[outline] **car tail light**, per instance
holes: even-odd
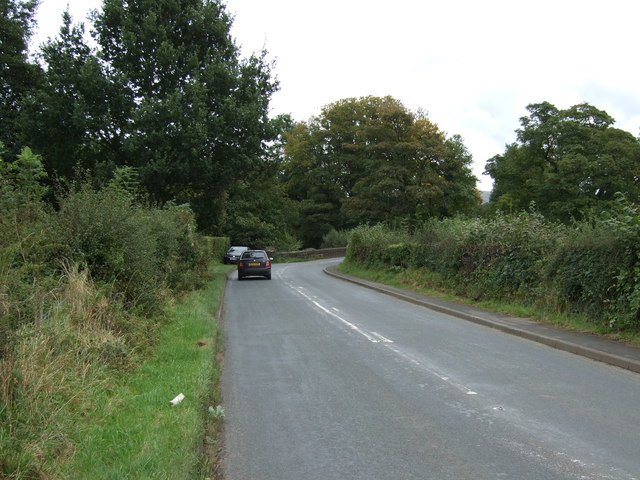
[[[268,258],[265,263],[265,267],[269,267],[270,269],[271,265],[270,261]]]
[[[238,268],[244,268],[244,262],[241,260],[239,260],[238,263]]]

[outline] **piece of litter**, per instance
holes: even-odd
[[[181,392],[180,394],[176,396],[173,400],[170,401],[171,405],[174,406],[180,403],[185,397]]]

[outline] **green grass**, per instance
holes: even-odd
[[[220,304],[226,273],[231,267],[220,265],[213,267],[213,278],[206,289],[191,294],[170,309],[168,322],[163,326],[152,354],[137,371],[123,379],[105,395],[100,407],[92,416],[96,421],[89,425],[75,441],[76,447],[75,455],[63,467],[60,477],[79,479],[93,478],[108,479],[190,479],[211,477],[215,459],[210,460],[203,452],[217,449],[216,440],[207,433],[211,429],[215,432],[215,420],[209,411],[209,406],[216,407],[219,401],[217,387],[220,371],[215,359],[221,347],[221,335],[215,316]],[[181,392],[186,397],[179,405],[171,406],[170,401]]]
[[[350,262],[343,262],[337,268],[340,272],[367,280],[413,291],[418,293],[477,307],[496,312],[533,319],[569,330],[605,336],[614,340],[621,341],[640,346],[640,333],[628,332],[611,334],[605,326],[595,324],[583,315],[568,313],[538,305],[530,305],[513,300],[507,301],[486,298],[478,300],[459,294],[458,290],[437,275],[422,269],[392,269],[381,267],[366,267]]]

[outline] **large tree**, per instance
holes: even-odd
[[[243,170],[241,177],[229,190],[226,202],[223,230],[234,245],[245,245],[255,248],[271,248],[281,251],[296,250],[300,246],[298,240],[293,236],[291,228],[298,216],[298,203],[288,197],[283,184],[278,177],[282,167],[282,140],[280,138],[266,149],[263,161],[250,168]],[[292,126],[292,120],[287,116],[282,116],[275,120],[281,123],[280,129],[284,131]]]
[[[265,51],[243,59],[230,34],[232,22],[221,0],[103,0],[102,10],[94,12],[92,30],[95,47],[90,48],[85,40],[82,26],[74,26],[68,15],[64,16],[60,35],[43,48],[41,55],[46,82],[32,93],[20,122],[23,142],[32,146],[42,156],[51,178],[72,176],[78,166],[92,172],[94,178],[106,181],[117,167],[135,167],[152,200],[159,203],[171,201],[190,204],[197,215],[199,226],[207,231],[219,231],[227,192],[244,171],[261,162],[266,147],[277,137],[281,123],[268,118],[270,96],[278,89]]]
[[[38,56],[45,69],[46,82],[31,91],[25,102],[25,107],[20,117],[19,126],[21,143],[30,146],[45,158],[45,165],[51,179],[71,179],[78,169],[93,172],[93,177],[101,177],[95,170],[106,164],[110,168],[117,158],[123,157],[122,144],[125,129],[113,127],[124,123],[120,106],[126,104],[125,90],[107,78],[102,63],[86,42],[84,25],[73,25],[69,12],[64,12],[63,23],[58,36],[44,44]]]
[[[0,0],[0,142],[4,144],[8,151],[10,157],[15,157],[21,149],[18,139],[18,133],[15,124],[23,107],[24,96],[40,81],[40,71],[36,65],[28,60],[28,42],[35,23],[34,16],[38,4],[37,0],[22,1],[14,0]]]
[[[399,101],[391,97],[371,97],[351,98],[338,101],[324,108],[321,115],[295,127],[287,136],[286,151],[285,178],[289,194],[302,204],[303,217],[300,227],[302,238],[309,244],[315,244],[332,228],[338,229],[361,223],[392,222],[402,219],[411,221],[432,216],[444,216],[473,208],[479,201],[475,186],[476,181],[469,168],[471,157],[458,136],[449,139],[421,112],[411,112]]]
[[[128,92],[132,102],[124,107],[130,111],[130,120],[124,140],[125,162],[140,169],[143,182],[156,200],[162,202],[170,200],[189,202],[196,213],[201,227],[210,230],[217,226],[223,206],[226,191],[244,170],[260,158],[265,143],[275,138],[277,132],[268,117],[268,106],[271,94],[277,89],[265,52],[242,61],[238,49],[230,35],[231,19],[220,1],[194,0],[104,0],[102,12],[96,16],[95,24],[101,59],[108,65],[108,74]]]
[[[505,153],[494,157],[488,161],[486,171],[495,180],[491,201],[498,208],[515,210],[528,208],[532,201],[542,213],[550,217],[564,221],[580,216],[585,210],[593,208],[605,209],[618,192],[624,194],[631,202],[640,202],[640,141],[629,133],[613,127],[614,119],[605,112],[585,103],[562,110],[547,102],[528,105],[529,115],[520,119],[522,128],[517,130],[517,142],[507,146]]]

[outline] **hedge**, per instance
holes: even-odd
[[[397,269],[426,269],[461,294],[476,298],[508,300],[549,307],[555,310],[585,314],[593,323],[606,325],[621,330],[640,330],[640,212],[633,206],[621,205],[617,211],[591,216],[583,222],[566,225],[549,222],[537,213],[524,213],[480,219],[458,219],[432,220],[415,232],[396,231],[382,225],[357,227],[351,235],[347,251],[347,260],[367,266],[387,267]]]

